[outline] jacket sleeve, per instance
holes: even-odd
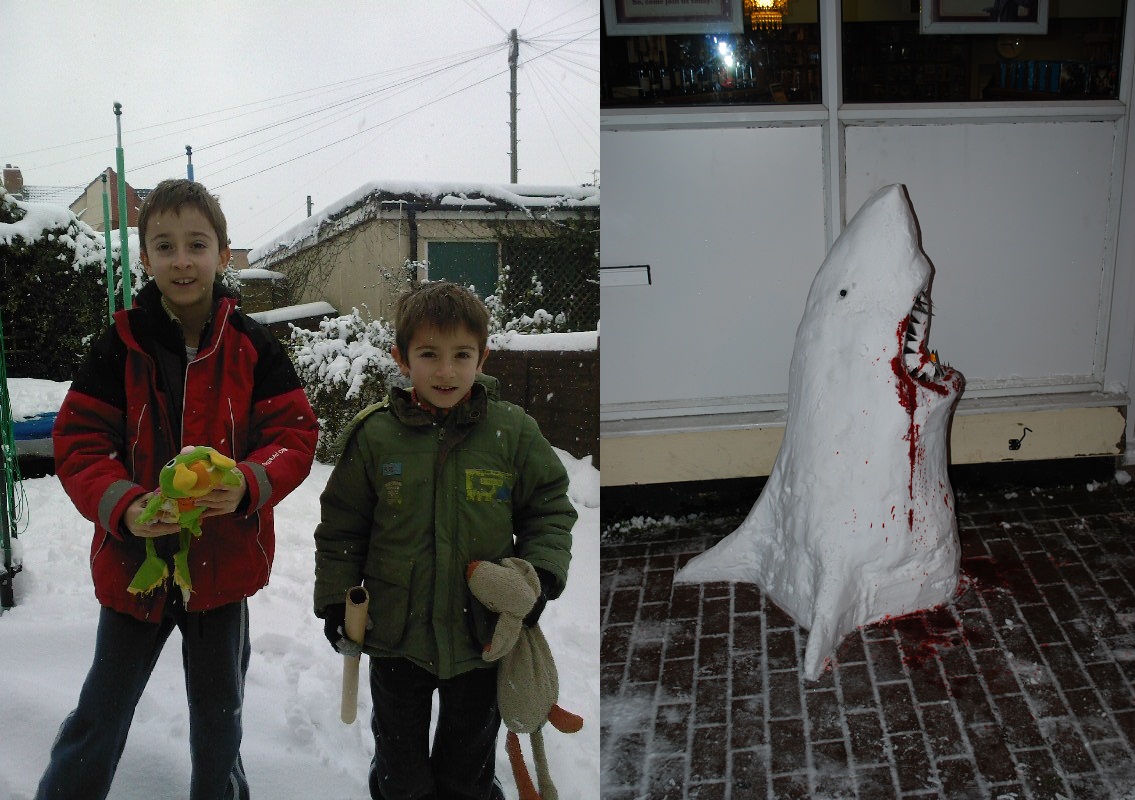
[[[320,498],[321,520],[315,531],[315,569],[314,610],[319,617],[327,605],[344,601],[347,589],[361,584],[368,552],[373,523],[373,511],[377,502],[370,466],[374,461],[366,456],[365,436],[356,431],[356,435],[349,438]]]
[[[261,346],[262,350],[255,369],[250,431],[249,451],[240,464],[248,485],[248,503],[245,512],[251,514],[266,506],[275,506],[306,478],[312,466],[318,434],[318,423],[292,364],[279,342],[269,334]]]
[[[97,341],[84,360],[58,412],[52,434],[57,476],[80,514],[104,528],[116,537],[122,538],[120,527],[125,509],[146,490],[132,481],[124,463],[124,453],[127,446],[125,431],[124,349],[113,328]]]
[[[546,571],[554,577],[555,584],[547,595],[549,599],[554,599],[562,593],[566,583],[571,556],[572,528],[579,517],[568,496],[569,480],[566,470],[552,447],[540,432],[535,421],[526,415],[519,450],[521,454],[513,513],[517,555],[533,565]]]

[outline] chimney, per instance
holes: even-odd
[[[3,173],[3,186],[9,193],[18,194],[23,191],[24,185],[21,171],[19,167],[14,167],[10,164],[6,164]]]

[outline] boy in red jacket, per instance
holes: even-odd
[[[200,183],[167,179],[148,194],[138,217],[141,260],[152,280],[139,291],[133,308],[115,313],[113,326],[93,345],[59,411],[53,435],[58,477],[80,513],[95,523],[91,567],[96,597],[102,605],[93,661],[76,708],[61,726],[36,798],[106,798],[127,737],[134,710],[162,648],[175,625],[181,631],[189,709],[192,768],[191,800],[224,800],[249,797],[240,756],[242,702],[249,654],[246,599],[267,584],[274,548],[272,508],[305,479],[313,462],[318,426],[289,358],[272,334],[237,309],[237,299],[218,280],[230,258],[225,217],[217,202]],[[146,553],[146,539],[167,562],[179,547],[179,524],[166,517],[142,524],[138,519],[157,486],[160,469],[188,445],[209,445],[237,462],[238,485],[220,486],[196,501],[203,508],[202,533],[188,548],[192,590],[187,599],[169,581],[146,593],[128,588]]]

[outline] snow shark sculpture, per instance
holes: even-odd
[[[676,576],[680,582],[735,581],[754,583],[809,633],[804,664],[806,678],[816,680],[844,635],[864,624],[941,604],[953,598],[959,578],[959,551],[953,493],[947,474],[947,425],[965,380],[957,371],[941,365],[926,345],[930,316],[928,291],[933,269],[920,248],[917,225],[903,187],[894,184],[878,191],[860,210],[833,245],[811,287],[791,358],[786,435],[764,489],[742,526],[711,549],[695,558]]]

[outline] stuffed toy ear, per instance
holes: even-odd
[[[523,559],[505,558],[498,564],[486,561],[472,562],[467,571],[467,579],[472,593],[489,610],[498,614],[492,641],[482,657],[487,661],[496,661],[511,651],[515,645],[521,633],[523,620],[535,604],[540,591],[539,580],[533,567]]]

